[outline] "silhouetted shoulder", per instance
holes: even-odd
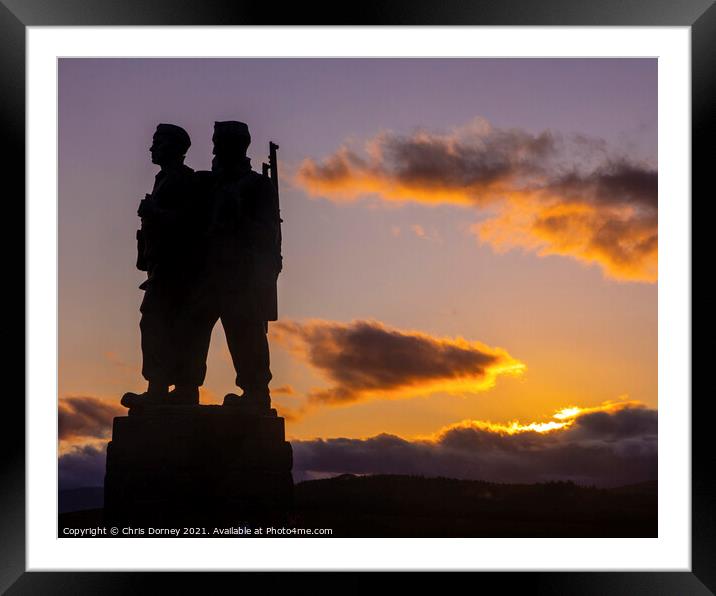
[[[267,196],[272,197],[275,193],[275,187],[272,181],[267,176],[252,170],[247,176],[247,185],[251,187],[252,191],[256,194],[262,196]]]
[[[216,178],[216,174],[214,172],[206,170],[199,170],[194,173],[195,179],[200,186],[207,186],[211,185],[215,182]]]
[[[182,163],[182,166],[176,170],[172,171],[169,175],[169,179],[176,185],[193,185],[195,178],[195,171],[188,166]]]

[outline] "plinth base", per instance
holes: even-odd
[[[292,505],[292,446],[285,440],[284,420],[273,410],[260,414],[229,406],[206,406],[199,405],[148,408],[114,419],[112,439],[108,445],[105,484],[105,519],[138,523],[221,523],[246,521],[263,517],[279,517],[286,514]]]

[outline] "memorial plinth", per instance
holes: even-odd
[[[231,406],[198,405],[194,406],[162,406],[130,411],[128,416],[114,418],[112,440],[108,443],[105,482],[105,516],[108,520],[151,523],[218,523],[237,522],[266,517],[279,517],[287,513],[291,506],[293,488],[291,444],[285,440],[284,420],[273,409],[260,414]]]

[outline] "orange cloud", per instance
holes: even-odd
[[[490,210],[491,216],[471,228],[481,242],[489,244],[499,252],[518,247],[541,256],[560,255],[600,266],[607,277],[626,281],[655,282],[657,277],[657,171],[651,165],[634,163],[623,157],[607,155],[603,141],[577,136],[566,139],[549,131],[535,135],[522,130],[494,128],[483,120],[477,120],[444,136],[420,131],[408,136],[382,133],[369,140],[361,153],[346,145],[321,161],[306,159],[297,170],[296,182],[310,194],[338,202],[353,201],[368,197],[389,202],[415,202],[428,205],[450,204]]]
[[[601,204],[597,201],[587,202],[570,202],[558,195],[549,196],[549,191],[543,191],[538,198],[527,194],[510,197],[495,209],[493,217],[472,225],[470,229],[481,243],[490,244],[497,253],[519,248],[535,253],[540,257],[556,255],[574,258],[586,264],[598,264],[606,276],[616,280],[640,282],[656,282],[658,273],[658,222],[656,208],[635,207],[626,203]]]
[[[271,389],[271,393],[275,395],[294,395],[296,392],[292,385],[283,385],[278,387]]]
[[[486,390],[494,385],[498,376],[504,374],[521,374],[526,366],[511,356],[504,350],[461,338],[440,338],[416,331],[404,331],[389,327],[377,321],[354,321],[348,324],[321,320],[310,320],[305,322],[280,321],[271,326],[272,340],[290,349],[294,354],[320,372],[333,385],[326,389],[313,389],[308,396],[309,405],[342,404],[373,398],[401,398],[437,392],[460,393],[474,393]]]

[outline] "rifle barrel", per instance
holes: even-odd
[[[279,187],[279,177],[278,172],[277,151],[280,147],[276,144],[270,141],[269,146],[269,166],[271,178],[278,193]]]

